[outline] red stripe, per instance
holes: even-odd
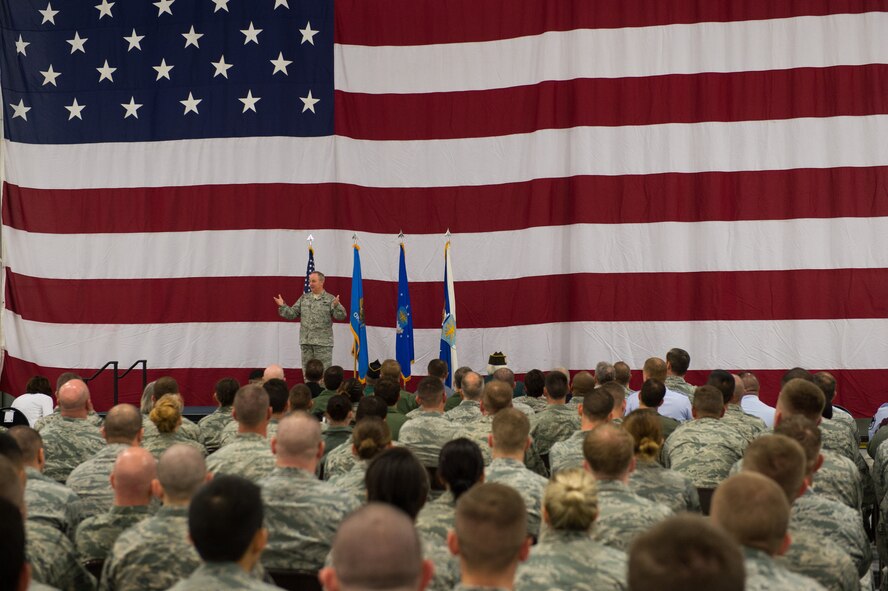
[[[875,217],[888,215],[888,166],[877,167],[791,170],[609,176],[586,176],[474,187],[405,188],[368,188],[342,184],[290,185],[285,184],[77,190],[35,190],[4,184],[3,224],[34,233],[109,233],[296,228],[305,226],[304,212],[310,210],[313,228],[396,234],[403,229],[406,234],[442,233],[448,228],[457,233],[504,231],[543,226],[588,223],[640,223],[670,221],[681,222],[843,217]],[[787,195],[805,196],[788,200]]]
[[[361,139],[388,140],[445,139],[498,136],[580,126],[611,126],[720,121],[771,120],[810,117],[854,116],[888,113],[888,64],[751,72],[603,79],[582,79],[484,91],[374,95],[335,92],[335,134]]]
[[[456,282],[460,328],[481,328],[563,322],[606,321],[678,321],[863,318],[888,318],[888,268],[789,271],[678,273],[577,274],[478,282]],[[28,277],[7,270],[6,308],[29,320],[50,323],[81,324],[149,324],[199,322],[271,322],[279,320],[272,297],[281,291],[291,303],[302,291],[301,277],[240,277],[126,280],[57,280]],[[364,280],[366,323],[371,326],[394,326],[398,283]],[[443,303],[440,282],[415,282],[410,285],[415,328],[439,328]],[[327,277],[328,292],[341,295],[344,306],[349,307],[350,278]]]
[[[888,397],[888,369],[856,370],[836,370],[827,368],[837,379],[837,393],[836,403],[846,408],[856,417],[872,417],[875,411]],[[165,369],[149,368],[147,380],[151,381],[166,375],[176,378],[184,395],[187,406],[213,406],[212,395],[214,384],[223,377],[233,377],[245,384],[251,368],[213,368]],[[28,379],[34,375],[44,375],[54,384],[59,374],[72,368],[46,368],[13,357],[4,352],[3,374],[0,378],[0,390],[16,395],[23,392]],[[730,371],[749,370],[755,373],[761,384],[761,399],[771,405],[775,404],[784,370],[757,370],[749,368],[726,368]],[[97,410],[104,411],[113,405],[113,381],[109,370],[89,384],[93,403]],[[139,405],[141,392],[141,375],[135,371],[119,382],[119,402]],[[693,384],[704,384],[710,370],[691,370],[686,377]],[[288,366],[285,370],[289,386],[302,381],[301,369]],[[640,370],[635,370],[631,384],[635,390],[641,386]],[[90,377],[97,370],[92,369],[73,369],[83,377]],[[407,388],[415,386],[419,380],[411,380]]]
[[[653,0],[623,0],[619,2],[556,2],[544,0],[446,0],[385,0],[374,2],[363,0],[336,0],[336,43],[363,45],[409,45],[485,41],[541,34],[546,31],[561,31],[585,28],[616,28],[653,26],[685,23],[741,21],[888,10],[888,4],[883,0],[776,0],[768,2],[738,2],[734,0],[675,0],[668,2]]]

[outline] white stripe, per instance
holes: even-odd
[[[491,89],[535,84],[544,81],[583,78],[617,78],[712,72],[735,72],[888,63],[888,12],[867,13],[720,23],[714,22],[631,28],[547,32],[540,35],[495,41],[414,46],[370,46],[338,45],[334,47],[335,85],[338,90],[359,93],[419,93]]]
[[[888,268],[888,249],[884,248],[884,237],[888,235],[888,217],[872,218],[824,218],[756,221],[550,226],[507,232],[455,234],[452,239],[453,264],[459,281],[482,281],[579,273],[638,273],[866,268]],[[7,265],[18,274],[51,279],[129,279],[202,277],[303,276],[305,267],[305,237],[310,230],[274,230],[117,234],[36,234],[3,226]],[[358,233],[364,279],[397,282],[399,238],[395,235]],[[412,282],[443,281],[443,235],[412,235],[407,238],[407,270]],[[351,231],[313,230],[317,269],[332,277],[350,277],[352,264]]]
[[[675,345],[694,352],[694,367],[776,369],[798,366],[837,369],[876,369],[886,367],[884,351],[888,349],[888,319],[793,320],[789,321],[619,322],[577,322],[480,329],[459,329],[457,345],[462,363],[475,368],[483,368],[490,353],[503,350],[515,372],[564,366],[574,369],[588,369],[601,359],[625,360],[632,367],[640,367],[649,356],[659,356]],[[82,325],[48,324],[24,320],[7,310],[4,317],[9,355],[44,366],[68,368],[97,368],[113,358],[126,365],[145,357],[151,368],[230,367],[261,367],[276,361],[291,367],[299,364],[298,323],[196,323],[148,325]],[[438,356],[440,329],[415,330],[416,369],[421,374],[429,360]],[[395,328],[368,327],[369,358],[394,358]],[[346,368],[352,368],[350,326],[344,323],[336,323],[334,361]]]
[[[680,172],[737,171],[888,165],[888,115],[613,127],[580,127],[494,137],[428,141],[372,141],[338,137],[316,138],[238,138],[160,142],[69,145],[37,145],[6,142],[7,181],[23,187],[53,189],[149,187],[261,183],[311,183],[338,182],[373,187],[423,187],[496,184],[581,175],[617,175]]]

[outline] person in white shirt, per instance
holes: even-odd
[[[690,399],[685,395],[671,390],[667,388],[663,403],[658,409],[658,414],[683,422],[691,420],[692,416]],[[665,383],[666,375],[666,363],[662,358],[653,357],[646,360],[642,368],[643,380],[653,379]],[[628,396],[626,410],[627,414],[639,408],[639,392]]]
[[[27,418],[32,429],[39,418],[52,414],[53,410],[52,388],[48,379],[43,376],[38,375],[30,378],[26,386],[26,393],[19,396],[14,400],[11,407],[21,411]]]
[[[763,420],[768,428],[773,428],[774,424],[775,408],[768,405],[760,400],[759,395],[760,385],[755,375],[750,372],[740,372],[739,376],[743,382],[745,393],[740,403],[741,408],[744,412],[757,417]]]

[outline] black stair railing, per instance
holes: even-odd
[[[144,390],[147,384],[147,360],[142,359],[135,362],[122,373],[119,373],[119,361],[109,361],[91,376],[84,379],[84,382],[88,383],[98,377],[109,368],[113,369],[112,379],[113,383],[113,405],[117,405],[119,401],[119,381],[124,378],[136,368],[141,366],[141,378],[142,386],[140,392]]]

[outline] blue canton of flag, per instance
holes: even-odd
[[[398,285],[398,303],[396,323],[396,358],[401,367],[402,377],[408,381],[412,373],[411,365],[415,359],[412,311],[410,301],[409,285],[406,268],[405,247],[402,241],[400,245],[399,278]]]
[[[0,21],[4,22],[0,66],[6,137],[17,142],[56,144],[149,141],[257,136],[328,136],[333,134],[333,1],[329,0],[302,2],[240,0],[104,2],[97,5],[55,1],[0,0]]]
[[[352,351],[355,362],[355,370],[360,380],[364,381],[368,370],[369,360],[367,346],[367,337],[363,305],[363,297],[362,276],[359,247],[355,243],[351,293],[350,314],[350,323],[354,341]]]
[[[310,246],[305,277],[304,286],[304,293],[310,293],[310,275],[315,271],[315,267],[314,254],[313,247]]]
[[[449,239],[445,246],[444,301],[439,358],[448,364],[448,374],[445,383],[448,387],[452,387],[452,377],[458,363],[456,345],[456,306],[450,255],[450,244]]]

